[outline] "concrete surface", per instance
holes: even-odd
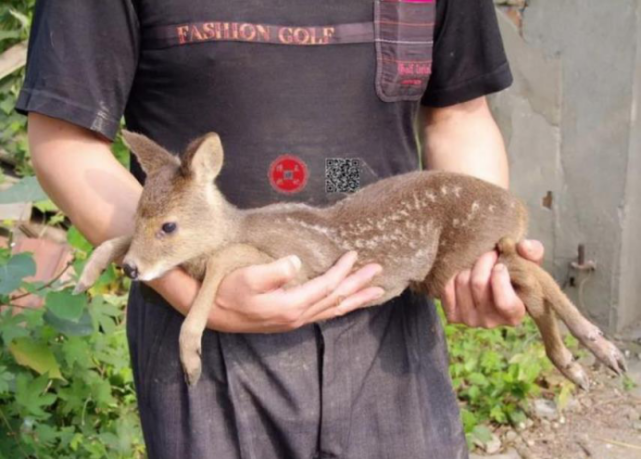
[[[617,333],[641,318],[641,125],[637,114],[641,85],[641,0],[620,0],[615,3],[592,0],[531,0],[514,15],[514,6],[509,15],[499,12],[499,22],[515,79],[514,87],[492,98],[492,106],[507,143],[510,154],[513,190],[526,201],[532,213],[531,236],[543,240],[547,250],[546,265],[565,286],[566,292],[588,316],[610,333]],[[587,259],[597,262],[597,270],[589,275],[572,270],[569,264],[577,259],[578,244],[585,244]],[[550,209],[543,205],[544,196],[552,197]]]

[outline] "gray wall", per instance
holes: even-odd
[[[511,160],[512,189],[528,203],[532,213],[531,236],[541,239],[547,248],[546,265],[560,282],[566,284],[565,290],[586,314],[610,332],[621,332],[641,318],[641,130],[637,109],[641,95],[641,0],[617,0],[616,3],[593,0],[530,0],[526,5],[501,8],[498,12],[501,29],[515,79],[513,87],[492,98],[493,110],[506,139]],[[570,269],[570,262],[575,261],[579,243],[585,244],[587,258],[597,263],[597,270],[588,276]],[[551,208],[544,207],[542,199],[550,191],[552,196]],[[513,4],[523,3],[518,0],[508,0]]]

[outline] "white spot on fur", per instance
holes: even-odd
[[[414,206],[415,210],[419,210],[422,206],[422,204],[417,194],[413,194]]]
[[[440,190],[443,195],[447,195],[448,191],[446,187],[444,186],[443,185],[440,189]]]
[[[489,212],[492,212],[490,213],[494,212],[495,206],[493,205],[489,205],[488,208]]]
[[[480,206],[478,202],[476,201],[474,201],[471,209],[473,213],[479,210]]]
[[[432,202],[436,202],[436,197],[434,193],[430,191],[425,191],[425,196]]]
[[[410,230],[414,230],[416,228],[416,224],[414,223],[410,220],[406,220],[405,223],[405,227]]]
[[[460,196],[461,187],[457,186],[456,185],[453,189],[453,192],[456,197],[459,198]]]

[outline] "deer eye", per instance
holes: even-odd
[[[175,222],[166,222],[168,223],[164,223],[161,228],[164,233],[166,234],[170,234],[174,232],[176,230],[177,226]]]

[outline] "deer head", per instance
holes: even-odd
[[[231,215],[235,209],[227,202],[214,184],[214,180],[220,172],[223,161],[223,150],[219,135],[211,133],[192,142],[180,158],[170,153],[159,145],[143,135],[123,131],[124,142],[137,157],[147,177],[137,209],[134,234],[130,248],[124,258],[123,265],[126,274],[133,279],[148,281],[160,276],[168,270],[202,254],[202,246],[217,247],[234,234],[230,231]]]

